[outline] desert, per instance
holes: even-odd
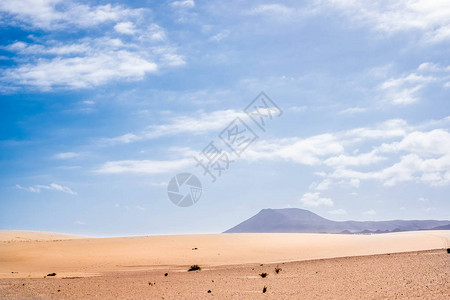
[[[0,299],[81,299],[121,298],[126,299],[201,299],[205,298],[230,299],[336,299],[361,298],[369,299],[390,298],[404,299],[421,295],[425,298],[447,299],[450,292],[449,274],[450,270],[450,255],[446,250],[450,244],[450,230],[418,231],[363,235],[290,233],[207,234],[103,238],[89,238],[48,233],[5,231],[0,232]],[[202,269],[195,271],[187,271],[192,265],[197,265]]]

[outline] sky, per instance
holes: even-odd
[[[198,0],[158,1],[2,0],[0,9],[0,230],[35,230],[99,236],[203,233],[222,232],[266,208],[303,207],[331,220],[450,219],[450,2],[445,0],[373,1],[334,0],[326,1],[202,1]],[[190,207],[178,207],[169,200],[167,190],[171,177],[186,172],[195,175],[203,185],[200,200]],[[214,181],[193,158],[204,157],[208,146],[214,145],[230,162]],[[243,122],[254,136],[239,156],[224,143],[224,135],[233,123]],[[267,112],[274,108],[262,128],[243,111],[262,91],[270,98]]]

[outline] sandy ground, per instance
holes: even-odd
[[[163,236],[94,239],[84,238],[64,239],[57,235],[50,239],[46,234],[34,235],[29,232],[28,240],[16,239],[16,235],[0,231],[0,298],[42,298],[74,299],[87,298],[109,299],[114,298],[143,299],[195,299],[206,298],[229,299],[252,299],[260,297],[271,299],[343,299],[362,298],[369,299],[418,297],[424,299],[450,299],[450,255],[444,250],[450,246],[450,231],[430,231],[395,233],[376,235],[282,234],[231,234]],[[202,271],[186,272],[192,263],[202,266]],[[277,275],[274,270],[277,265],[283,269]],[[258,275],[264,272],[269,273],[265,279]],[[52,272],[58,274],[53,277],[43,277]],[[264,286],[268,287],[266,293],[262,292]]]

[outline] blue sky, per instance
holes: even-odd
[[[221,232],[265,208],[301,207],[335,220],[450,219],[450,102],[450,3],[441,0],[377,1],[119,1],[5,0],[0,3],[0,121],[0,229],[42,230],[99,236]],[[214,183],[202,174],[192,157],[202,151],[236,116],[244,118],[243,109],[263,90],[282,109],[283,114],[269,122],[265,132],[253,127],[259,137]],[[203,194],[198,203],[188,208],[176,207],[167,198],[167,182],[179,172],[192,172],[203,182]]]

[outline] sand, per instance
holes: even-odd
[[[83,238],[40,233],[14,234],[0,230],[0,298],[122,298],[193,299],[214,297],[224,299],[265,297],[281,299],[318,298],[406,298],[418,295],[422,298],[447,299],[450,294],[448,276],[450,272],[450,256],[445,249],[450,247],[450,231],[431,231],[407,232],[372,235],[302,234],[223,234],[187,235],[111,238]],[[202,266],[202,271],[186,272],[193,263]],[[283,269],[278,275],[273,271],[277,264]],[[270,275],[266,279],[258,276],[263,271]],[[43,277],[52,272],[57,273],[55,277]],[[263,286],[267,286],[267,292],[262,294]],[[16,239],[15,235],[28,238]]]

